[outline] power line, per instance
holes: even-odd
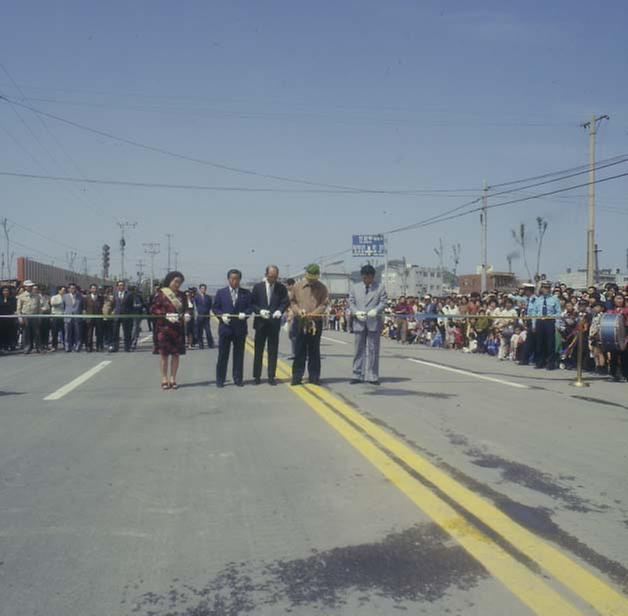
[[[338,125],[358,126],[366,123],[387,126],[405,125],[415,120],[401,117],[397,114],[415,114],[420,112],[416,109],[400,110],[379,110],[385,113],[395,112],[395,116],[379,116],[365,115],[370,110],[352,111],[348,109],[340,109],[333,112],[292,107],[289,111],[252,111],[244,109],[227,109],[200,107],[192,108],[179,105],[173,107],[173,100],[167,105],[153,103],[149,106],[144,105],[103,102],[69,100],[47,97],[22,97],[27,101],[88,108],[130,111],[145,113],[184,113],[189,116],[201,116],[235,117],[241,119],[292,120],[300,120],[304,118],[321,119]],[[524,121],[485,121],[481,120],[443,121],[434,120],[426,124],[430,126],[461,126],[482,127],[486,126],[503,127],[572,127],[572,122],[554,123],[530,120]],[[345,116],[338,116],[337,111]]]
[[[490,194],[489,196],[494,197],[515,192],[517,192],[536,187],[582,175],[590,172],[589,165],[587,168],[582,170],[571,173],[560,177],[542,181],[524,186],[519,189],[513,189]],[[594,166],[595,170],[603,169],[609,167],[628,162],[628,155],[622,155],[619,159],[612,162],[608,162],[605,164],[599,164]],[[589,185],[590,183],[585,184]]]
[[[148,145],[138,141],[118,136],[112,133],[90,127],[57,115],[46,112],[0,95],[0,100],[4,100],[10,104],[16,105],[41,115],[85,131],[142,149],[179,159],[216,168],[223,170],[261,178],[305,185],[343,190],[348,192],[384,194],[410,194],[414,191],[393,191],[381,189],[367,189],[351,186],[318,182],[307,179],[271,174],[218,162],[206,160],[182,154],[160,147]]]
[[[488,205],[486,209],[492,209],[502,207],[549,196],[559,193],[584,187],[589,185],[589,182],[554,190],[546,193],[542,193],[534,196],[523,197],[500,203]],[[465,216],[482,210],[482,206],[463,212],[427,223],[413,225],[409,228],[414,228],[427,226]],[[628,172],[599,179],[594,181],[595,184],[617,179],[628,176]]]
[[[85,254],[84,251],[78,250],[75,246],[71,246],[60,241],[52,237],[47,236],[33,229],[15,221],[9,218],[5,218],[9,221],[16,227],[20,228],[30,233],[48,241],[55,243],[62,247],[73,250]]]
[[[513,185],[545,178],[581,170],[588,170],[589,164],[586,164],[562,170],[561,171],[549,172],[543,174],[520,179],[513,180],[496,184],[490,185],[489,189],[499,188],[505,186]],[[603,160],[600,160],[598,164],[603,164],[614,161],[620,158],[625,158],[628,154],[623,154]]]
[[[69,159],[79,175],[84,176],[83,172],[64,146],[51,130],[43,117],[35,113],[35,116],[51,138],[64,155]],[[23,90],[13,77],[4,64],[0,62],[0,67],[21,96],[23,101],[27,99]],[[75,198],[78,198],[89,206],[101,216],[104,218],[108,218],[99,208],[84,198],[83,194],[79,192],[75,194],[71,191],[68,192]],[[36,137],[31,129],[27,126],[29,131],[58,167],[63,169],[64,167],[40,140]],[[15,112],[18,112],[12,106]],[[25,125],[24,120],[20,118]]]
[[[132,181],[95,178],[80,178],[69,176],[60,176],[37,174],[18,172],[0,171],[0,175],[28,179],[37,179],[64,182],[72,182],[93,184],[147,188],[214,191],[233,192],[248,192],[302,194],[319,194],[340,195],[373,194],[377,196],[392,196],[388,193],[367,191],[363,194],[360,190],[352,191],[337,189],[316,189],[248,187],[211,185],[177,184]],[[406,195],[418,197],[451,197],[459,198],[460,195],[447,194],[427,190]]]

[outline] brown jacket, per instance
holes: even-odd
[[[303,279],[295,284],[292,289],[290,294],[291,308],[295,315],[299,315],[302,310],[309,314],[324,314],[329,298],[327,287],[318,280],[311,280]]]

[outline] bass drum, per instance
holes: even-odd
[[[605,352],[621,352],[625,350],[626,346],[626,334],[624,314],[604,314],[601,319],[600,334],[601,345]]]

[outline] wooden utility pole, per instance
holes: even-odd
[[[597,277],[595,265],[595,177],[595,150],[596,136],[598,123],[605,119],[609,119],[609,115],[603,115],[597,116],[594,114],[590,120],[582,124],[582,127],[589,130],[589,175],[588,198],[588,216],[587,239],[587,270],[586,281],[588,287],[597,284]]]
[[[488,259],[488,236],[487,213],[488,186],[486,180],[484,180],[483,185],[481,220],[481,292],[483,293],[487,291],[488,283],[487,279]]]

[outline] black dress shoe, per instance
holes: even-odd
[[[244,382],[243,381],[239,381],[234,384],[238,387],[242,387],[244,386]]]
[[[380,381],[378,380],[371,380],[373,381],[368,381],[369,384],[374,385],[380,385]]]
[[[261,383],[261,379],[259,378],[255,378],[254,383],[256,385],[260,385]]]
[[[291,384],[291,386],[297,386],[302,385],[302,380],[300,379],[292,379]]]
[[[217,388],[224,388],[225,386],[224,382],[217,382],[216,385]]]
[[[353,385],[355,384],[359,384],[363,382],[361,379],[360,379],[355,378],[350,380],[349,384]]]
[[[268,383],[271,386],[276,386],[277,384],[276,380],[273,378],[269,378]]]
[[[321,384],[321,380],[319,379],[309,379],[309,384],[314,385],[320,386]]]

